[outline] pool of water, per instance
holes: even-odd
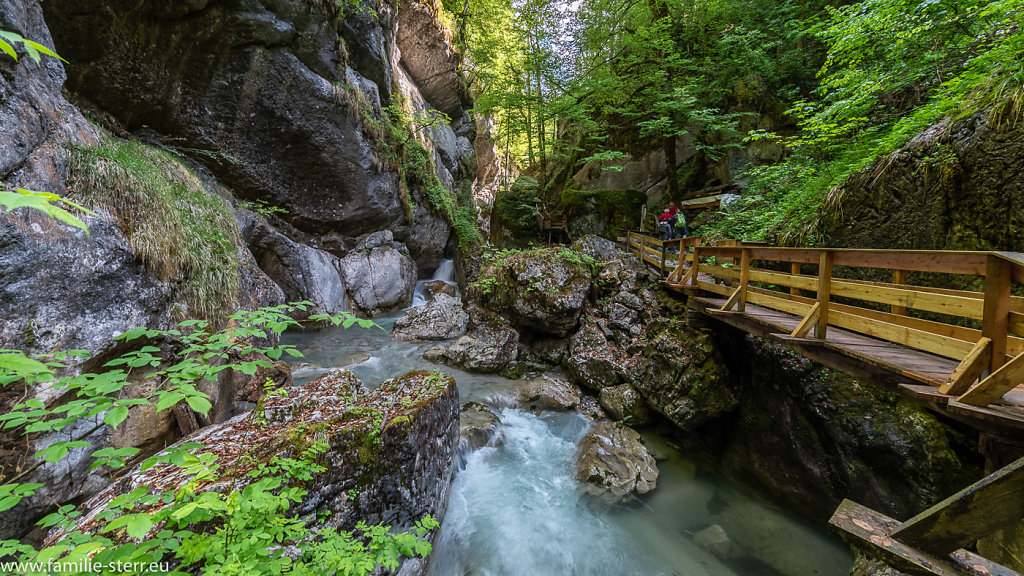
[[[723,478],[701,472],[663,438],[652,432],[643,432],[644,441],[658,460],[660,475],[657,490],[625,505],[607,506],[582,493],[573,477],[576,445],[593,423],[579,414],[535,414],[503,406],[499,399],[511,384],[501,376],[473,374],[448,367],[441,368],[458,382],[461,400],[490,403],[502,421],[502,443],[461,456],[448,508],[427,569],[431,576],[566,575],[636,575],[841,576],[847,573],[852,559],[846,547],[817,528],[733,486]],[[294,344],[306,355],[296,380],[309,379],[328,367],[345,366],[371,387],[410,370],[439,368],[421,359],[424,350],[439,343],[394,342],[389,335],[397,313],[374,319],[381,328],[330,329],[285,334],[284,343]],[[728,553],[716,556],[695,545],[693,535],[712,525],[720,526],[732,542]]]

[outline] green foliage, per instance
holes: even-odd
[[[16,51],[14,45],[21,44],[22,48],[37,65],[41,67],[41,54],[53,57],[65,62],[67,62],[55,52],[43,45],[31,40],[24,38],[18,34],[10,31],[0,30],[0,52],[5,53],[16,61],[19,59]]]
[[[69,163],[71,197],[95,209],[107,211],[114,215],[134,252],[158,278],[183,282],[189,307],[188,315],[209,318],[222,317],[234,302],[239,280],[238,246],[240,241],[236,224],[226,201],[208,191],[199,177],[170,153],[142,143],[108,137],[95,147],[71,147]]]
[[[537,219],[539,215],[538,205],[542,204],[540,186],[536,179],[528,176],[521,176],[510,188],[499,191],[495,198],[492,216],[493,221],[500,222],[502,227],[510,231],[519,239],[534,239],[539,231]]]
[[[243,201],[239,202],[239,206],[251,212],[268,217],[272,216],[275,214],[287,214],[289,210],[273,205],[272,205],[265,201],[259,199],[251,201]]]
[[[184,443],[151,457],[142,464],[143,470],[157,466],[174,468],[187,481],[178,489],[161,492],[145,485],[112,499],[86,530],[76,527],[82,512],[65,505],[39,522],[42,527],[56,527],[66,532],[59,542],[37,550],[16,541],[0,541],[0,557],[11,556],[20,562],[46,565],[49,560],[72,563],[89,559],[95,564],[162,562],[164,567],[177,566],[170,574],[320,574],[330,565],[336,574],[365,575],[380,566],[395,569],[399,558],[428,555],[431,546],[423,538],[439,524],[429,516],[419,521],[410,533],[394,534],[387,527],[359,524],[357,534],[310,525],[291,510],[306,495],[302,486],[325,468],[319,462],[328,448],[323,436],[317,436],[302,450],[287,456],[277,456],[250,472],[243,483],[231,477],[232,470],[222,470],[215,454],[194,443]],[[146,344],[106,364],[108,372],[54,378],[67,354],[31,360],[15,350],[0,353],[0,385],[22,382],[31,387],[46,382],[70,401],[51,408],[33,396],[0,417],[6,430],[23,434],[68,430],[81,419],[102,416],[104,424],[115,428],[123,423],[131,407],[149,405],[162,412],[181,402],[204,414],[210,409],[209,399],[195,388],[203,380],[214,380],[219,372],[230,369],[250,374],[269,363],[253,353],[276,359],[285,354],[301,356],[292,346],[258,346],[253,343],[298,325],[287,313],[305,309],[312,304],[305,302],[231,315],[232,327],[212,333],[206,321],[189,320],[166,332],[140,328],[118,337],[127,343],[140,339],[165,342],[164,348]],[[23,472],[0,487],[0,511],[9,510],[43,486],[36,484],[17,484]],[[161,383],[147,398],[125,397],[129,371],[146,370]],[[123,468],[127,459],[139,454],[135,448],[105,448],[92,453],[93,465]],[[58,462],[72,449],[90,446],[81,436],[60,441],[35,454],[49,462]],[[349,322],[350,314],[318,315],[313,319],[336,325]],[[220,483],[227,487],[221,491],[205,491],[199,488]]]
[[[88,233],[88,229],[84,222],[72,213],[54,204],[60,202],[89,215],[96,214],[80,205],[51,193],[31,191],[19,188],[14,191],[6,191],[0,190],[0,209],[8,211],[23,207],[34,209],[64,223],[78,228]]]
[[[715,223],[716,231],[730,235],[745,233],[748,239],[761,239],[787,244],[812,244],[817,241],[821,223],[830,221],[842,202],[843,184],[851,175],[875,165],[921,131],[945,118],[954,119],[985,111],[996,125],[1019,122],[1024,114],[1024,29],[1019,25],[1024,15],[1023,0],[869,0],[828,9],[828,17],[810,28],[827,47],[827,57],[820,71],[821,84],[814,98],[798,102],[789,112],[802,126],[797,136],[783,140],[791,152],[784,163],[755,171],[748,197]],[[754,133],[750,139],[778,138],[772,133]]]

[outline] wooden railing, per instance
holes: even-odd
[[[748,303],[802,317],[789,338],[827,341],[828,327],[833,326],[951,359],[960,362],[938,392],[958,396],[957,401],[982,407],[997,401],[1024,380],[1024,298],[1011,295],[1011,284],[1024,282],[1024,256],[1018,253],[779,248],[742,245],[709,247],[696,245],[687,260],[700,263],[687,269],[681,263],[669,276],[669,284],[695,288],[727,297],[720,311],[744,311]],[[908,284],[908,272],[953,274],[977,277],[983,291],[957,290]],[[858,269],[869,269],[891,276],[892,282],[875,282],[851,278]],[[911,310],[929,313],[927,319],[909,315]]]
[[[626,251],[635,254],[648,264],[657,270],[661,277],[671,281],[675,278],[681,278],[681,272],[686,262],[693,263],[692,253],[687,250],[699,245],[702,240],[698,237],[687,237],[670,240],[662,240],[657,237],[640,232],[626,231],[625,242]]]

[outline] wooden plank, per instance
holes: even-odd
[[[799,263],[793,262],[790,267],[790,275],[793,277],[797,277],[801,276],[801,266]],[[798,296],[802,295],[800,289],[794,285],[790,284],[790,294],[793,296]]]
[[[1024,518],[1024,457],[949,497],[905,522],[892,533],[892,537],[903,543],[934,554],[945,555],[964,547],[973,546],[978,539],[991,533],[1018,523]]]
[[[741,254],[739,296],[737,310],[742,312],[746,309],[747,295],[747,291],[749,283],[750,249],[744,249]]]
[[[976,299],[922,292],[909,288],[898,288],[881,285],[866,285],[858,283],[852,283],[837,279],[832,282],[832,295],[897,306],[904,309],[909,308],[975,319],[982,319],[984,308],[983,302]]]
[[[755,268],[750,270],[749,276],[751,281],[758,282],[762,282],[779,286],[791,288],[791,294],[793,294],[792,289],[801,289],[811,291],[817,290],[817,278],[811,276],[795,275]]]
[[[817,322],[820,309],[820,303],[816,302],[811,309],[801,321],[799,325],[791,332],[790,336],[796,338],[803,338]]]
[[[1024,382],[1024,355],[1018,355],[990,375],[957,399],[961,403],[977,406],[986,406],[1000,401],[1003,395]],[[993,354],[995,352],[993,344]]]
[[[1020,435],[1024,428],[1024,411],[1019,407],[993,406],[980,407],[961,403],[955,400],[949,400],[947,408],[947,413],[962,420],[968,419],[974,427],[983,427],[987,429],[997,428],[1015,437]]]
[[[852,545],[865,550],[871,555],[901,571],[911,574],[942,576],[964,576],[948,558],[938,557],[915,550],[890,536],[891,532],[899,525],[898,521],[849,500],[843,500],[837,508],[829,521],[829,525],[836,530],[841,538]],[[978,568],[968,573],[977,576],[993,575],[1001,572],[979,563]]]
[[[691,270],[690,285],[696,285],[699,272],[699,256],[701,249],[699,245],[695,245],[693,248],[693,254],[692,252],[693,261],[692,259],[693,264]]]
[[[898,269],[912,271],[975,275],[985,274],[987,253],[981,252],[912,251],[866,250],[836,250],[835,255],[834,266],[845,266],[891,269]]]
[[[898,284],[903,285],[907,284],[908,276],[908,271],[904,270],[897,270],[899,269],[893,271],[893,284]],[[890,309],[890,313],[897,315],[907,315],[907,307],[893,304]]]
[[[726,301],[724,305],[718,310],[721,312],[725,312],[729,311],[738,302],[741,297],[741,294],[743,290],[743,286],[740,286],[732,293]]]
[[[961,362],[947,380],[946,384],[939,388],[939,393],[960,396],[969,390],[972,385],[990,365],[991,345],[991,340],[983,336],[978,342],[975,347]]]
[[[762,290],[752,290],[748,292],[748,301],[755,304],[766,307],[773,310],[777,310],[801,317],[805,316],[813,306],[812,304],[807,304],[779,297]],[[797,319],[793,319],[794,324],[798,323]]]
[[[971,352],[974,346],[974,342],[968,342],[898,325],[851,314],[833,309],[829,322],[833,325],[864,334],[959,361]]]
[[[815,333],[816,338],[825,339],[829,322],[829,303],[831,291],[832,281],[833,253],[826,251],[821,253],[819,265],[819,273],[817,287],[817,301],[819,305],[819,313]]]
[[[936,388],[930,385],[908,384],[900,384],[900,393],[922,404],[931,409],[940,413],[944,413],[951,397],[937,391]]]
[[[726,286],[721,285],[698,280],[696,284],[698,288],[717,294],[725,296],[731,295],[734,292]]]
[[[1009,301],[1011,285],[1011,263],[996,256],[989,256],[987,262],[982,328],[982,335],[992,340],[992,349],[990,361],[990,370],[995,371],[1006,362],[1006,345],[1009,317]]]

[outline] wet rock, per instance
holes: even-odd
[[[459,418],[460,424],[460,438],[459,445],[460,451],[473,451],[489,444],[497,437],[501,423],[499,418],[485,405],[475,402],[465,402],[460,408]]]
[[[570,338],[568,350],[563,361],[563,367],[570,380],[577,385],[597,391],[609,386],[613,386],[622,381],[622,368],[617,352],[609,342],[600,326],[595,322],[585,322],[583,327]]]
[[[352,302],[360,311],[371,315],[411,305],[415,288],[417,272],[415,264],[409,256],[395,249],[389,243],[350,252],[339,262],[339,270],[352,298]]]
[[[319,313],[334,313],[346,309],[346,297],[345,286],[337,268],[339,261],[335,256],[292,240],[269,225],[265,219],[243,210],[239,210],[235,213],[241,234],[260,269],[279,286],[288,301],[293,302],[307,300],[314,303],[314,307],[304,312],[298,312],[300,318]]]
[[[548,248],[515,253],[481,271],[479,282],[491,285],[490,291],[480,294],[480,301],[483,306],[510,319],[514,326],[526,332],[564,337],[576,330],[585,300],[590,288],[593,271],[579,258],[579,254],[562,248]]]
[[[607,387],[601,390],[598,398],[600,405],[604,410],[608,417],[615,421],[623,421],[630,425],[642,426],[650,422],[651,418],[648,408],[642,397],[628,384],[617,385],[619,386]]]
[[[447,362],[451,365],[475,372],[498,372],[509,368],[516,360],[518,353],[518,332],[510,327],[502,326],[494,327],[482,325],[477,327],[468,334],[459,338],[446,349],[445,354]]]
[[[557,366],[561,364],[569,348],[569,343],[568,339],[542,339],[534,342],[530,347],[530,352],[537,358],[550,365]]]
[[[669,322],[648,325],[648,338],[641,352],[629,358],[627,369],[629,380],[651,409],[659,413],[684,430],[691,430],[710,420],[734,409],[738,402],[728,383],[723,361],[720,357],[709,333],[701,331],[687,331]]]
[[[718,558],[723,561],[732,559],[738,555],[738,550],[725,531],[719,524],[714,524],[709,527],[702,530],[693,535],[693,539],[694,543],[713,554]]]
[[[574,241],[572,245],[572,249],[585,254],[599,261],[604,262],[613,260],[626,253],[613,241],[594,235],[588,235]]]
[[[399,318],[395,321],[392,339],[403,341],[447,340],[464,335],[467,329],[469,318],[469,314],[463,310],[461,299],[440,292],[426,304],[408,309],[405,316]]]
[[[581,392],[577,387],[564,380],[545,375],[516,384],[513,390],[513,394],[519,407],[538,412],[548,411],[561,412],[573,411],[579,409],[581,398]]]
[[[620,424],[598,423],[581,441],[578,452],[576,477],[587,492],[610,502],[625,502],[634,494],[645,494],[657,487],[658,469],[655,461],[640,440],[640,435],[634,430]]]
[[[446,360],[446,348],[440,346],[427,349],[422,356],[423,359],[429,362],[441,364]]]
[[[241,456],[255,454],[293,456],[296,449],[295,436],[316,425],[330,447],[322,457],[326,469],[304,484],[307,494],[294,510],[299,517],[322,518],[323,525],[352,531],[357,521],[390,525],[397,531],[405,530],[428,513],[441,520],[454,472],[454,459],[458,436],[458,392],[453,379],[421,371],[383,382],[376,390],[358,397],[363,385],[350,373],[339,371],[290,390],[289,396],[270,395],[263,406],[266,423],[259,423],[252,413],[240,415],[225,423],[203,429],[191,438],[218,454],[222,475],[214,481],[199,482],[196,491],[240,489],[253,480],[247,473],[264,463]],[[78,527],[89,527],[112,499],[142,484],[161,491],[178,488],[187,480],[177,468],[159,465],[143,471],[137,466],[82,505]],[[56,529],[46,540],[51,544],[62,539],[66,533]],[[349,496],[358,491],[356,500]]]
[[[434,299],[437,295],[443,294],[453,298],[457,297],[457,291],[456,286],[442,280],[433,280],[428,282],[424,283],[423,290],[424,298],[429,302]]]

